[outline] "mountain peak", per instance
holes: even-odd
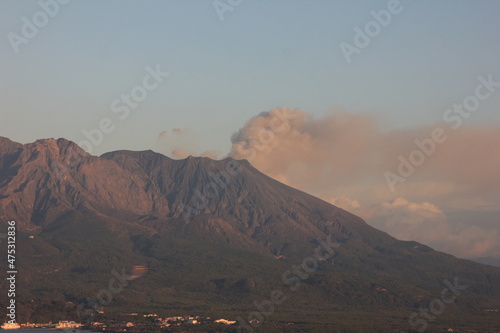
[[[7,142],[17,143],[13,141],[6,137],[0,136],[0,143],[9,143]],[[19,144],[18,142],[17,144]]]
[[[45,139],[40,139],[30,144],[24,146],[30,150],[33,150],[46,156],[51,158],[58,159],[65,161],[75,161],[75,159],[81,160],[82,159],[91,157],[91,155],[85,151],[79,146],[75,143],[69,140],[62,138],[57,139],[51,138],[47,138]]]

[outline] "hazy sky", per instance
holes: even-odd
[[[255,1],[248,0],[194,1],[82,1],[44,0],[38,1],[0,0],[0,135],[22,143],[50,137],[64,137],[79,143],[104,120],[106,131],[91,147],[94,155],[117,149],[153,149],[174,157],[205,153],[220,158],[232,150],[231,136],[260,113],[279,107],[299,108],[311,124],[331,121],[341,113],[370,118],[366,121],[352,121],[353,133],[367,126],[373,131],[374,141],[383,146],[364,146],[358,150],[370,154],[374,150],[395,167],[399,153],[406,156],[412,151],[380,148],[399,140],[411,142],[442,121],[445,111],[474,93],[480,76],[500,82],[500,1],[402,1],[399,5],[393,1]],[[468,189],[453,203],[443,200],[456,192],[450,191],[414,196],[411,186],[401,193],[373,194],[345,187],[330,189],[300,184],[289,171],[268,169],[269,173],[292,185],[341,204],[339,200],[363,207],[377,205],[381,210],[365,214],[379,222],[387,210],[427,203],[435,206],[419,206],[437,214],[439,219],[463,220],[464,213],[475,214],[475,224],[488,234],[492,229],[500,235],[499,223],[500,193],[482,187],[478,179],[473,187],[460,183],[460,176],[447,181]],[[490,142],[500,125],[500,89],[481,101],[477,110],[463,121],[477,144],[487,144],[494,163],[498,160],[499,142]],[[455,166],[452,153],[427,179],[422,174],[419,185],[431,183],[440,177],[444,165]],[[378,167],[376,173],[365,172],[356,183],[357,189],[373,185],[372,177],[385,182]],[[458,245],[447,250],[464,256],[499,254],[498,244],[483,251],[457,252]],[[460,134],[459,143],[448,143],[461,152],[470,150],[465,134]],[[471,199],[479,204],[457,214],[458,202]],[[348,60],[341,48],[342,42],[358,48]],[[459,235],[470,219],[451,230]],[[150,72],[169,72],[155,81]],[[367,29],[370,36],[361,39],[357,31]],[[339,175],[322,170],[328,179],[337,179]],[[137,98],[126,104],[122,98],[135,94]],[[335,160],[326,159],[326,166],[337,168]],[[297,124],[300,133],[316,133]],[[329,141],[336,139],[323,133],[319,138]],[[417,177],[400,185],[408,186],[417,181]],[[494,134],[483,134],[487,126]],[[490,176],[498,180],[497,173],[486,174]],[[487,212],[478,208],[488,204]],[[242,143],[247,139],[240,131]]]

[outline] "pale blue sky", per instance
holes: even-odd
[[[373,19],[369,12],[387,8],[388,1],[265,1],[245,0],[220,20],[211,1],[76,1],[60,6],[59,12],[15,53],[7,36],[11,32],[21,35],[24,16],[30,20],[41,8],[37,1],[0,0],[0,135],[24,143],[47,137],[64,137],[77,142],[83,139],[82,130],[95,128],[104,116],[112,119],[117,128],[92,153],[97,154],[116,149],[153,149],[159,132],[176,128],[187,128],[195,135],[200,152],[211,148],[226,153],[230,146],[230,136],[254,115],[278,106],[296,107],[318,116],[339,108],[355,113],[368,112],[379,118],[384,127],[413,127],[439,121],[445,109],[473,92],[479,75],[491,74],[500,81],[500,1],[424,1],[402,2],[403,9],[348,65],[339,47],[340,42],[353,43],[355,25],[362,28]],[[171,74],[122,122],[111,110],[111,102],[142,82],[147,66],[157,66]],[[500,124],[499,95],[483,103],[471,122]]]

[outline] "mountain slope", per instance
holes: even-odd
[[[363,309],[375,307],[399,310],[425,306],[444,289],[443,281],[457,279],[468,288],[452,306],[458,311],[479,311],[500,307],[500,269],[475,263],[438,252],[418,243],[400,241],[368,225],[358,217],[314,197],[273,180],[252,167],[248,162],[229,159],[214,161],[204,157],[175,160],[154,152],[116,151],[97,157],[89,155],[73,143],[63,139],[47,139],[24,145],[0,137],[0,221],[14,220],[18,222],[23,267],[30,267],[30,274],[23,277],[22,302],[37,298],[39,304],[25,306],[26,316],[31,317],[49,307],[48,300],[77,303],[96,293],[111,277],[110,269],[143,265],[149,266],[149,273],[131,284],[109,307],[132,312],[136,306],[153,311],[161,309],[187,309],[203,311],[246,311],[253,308],[252,300],[266,298],[275,287],[289,289],[300,282],[301,292],[291,292],[287,303],[282,307],[284,311],[331,311],[349,308]],[[292,279],[285,272],[312,256],[318,245],[329,240],[336,242],[334,266],[330,261],[316,261],[317,267]]]

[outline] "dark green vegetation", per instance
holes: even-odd
[[[182,315],[197,315],[248,321],[251,313],[261,313],[253,303],[271,299],[273,290],[280,290],[286,299],[263,311],[269,313],[260,329],[264,331],[386,332],[416,329],[408,324],[408,317],[420,308],[428,308],[430,302],[441,297],[445,279],[467,286],[429,325],[427,332],[440,331],[445,328],[494,330],[500,327],[500,314],[489,310],[500,309],[500,269],[458,259],[414,242],[402,242],[369,226],[359,218],[325,202],[272,180],[251,167],[247,162],[219,161],[192,158],[176,161],[152,152],[113,152],[98,158],[86,154],[75,145],[65,140],[44,140],[25,146],[0,138],[0,217],[2,224],[11,219],[18,221],[18,321],[42,322],[69,319],[84,321],[96,310],[104,310],[105,314],[97,314],[94,320],[108,320],[123,317],[125,313],[156,313],[162,317]],[[335,250],[335,261],[316,261],[319,266],[287,274],[284,282],[283,274],[313,255],[320,239],[325,240],[329,237],[340,245]],[[217,194],[196,203],[193,198],[227,170],[228,163],[236,163],[240,171],[218,183]],[[134,266],[148,266],[149,273],[120,285],[112,271],[132,273]],[[79,303],[88,312],[80,319],[76,313]],[[185,216],[185,204],[196,208],[191,215]],[[103,307],[96,299],[100,297],[111,302]],[[2,278],[1,286],[4,291],[7,284]]]
[[[263,326],[268,331],[362,332],[386,332],[390,329],[411,329],[407,319],[419,303],[408,300],[404,303],[404,293],[422,295],[422,305],[426,307],[439,293],[417,291],[410,283],[385,283],[393,290],[401,290],[400,294],[376,291],[377,282],[360,274],[352,274],[351,269],[369,275],[361,265],[347,269],[342,267],[339,247],[336,266],[324,262],[294,292],[280,277],[291,265],[301,263],[300,258],[280,260],[271,257],[212,244],[161,235],[118,238],[96,222],[87,222],[96,233],[86,233],[78,223],[62,225],[30,240],[25,232],[19,235],[18,243],[22,245],[19,257],[20,276],[18,301],[23,304],[19,311],[20,322],[48,322],[67,318],[81,321],[76,310],[78,304],[87,302],[87,298],[96,298],[100,289],[107,289],[113,267],[119,273],[124,266],[129,274],[134,265],[147,265],[150,269],[149,273],[129,283],[120,293],[114,294],[111,303],[104,307],[105,314],[96,316],[95,320],[109,320],[113,319],[134,320],[134,317],[116,315],[130,312],[155,313],[162,317],[181,315],[203,315],[228,319],[247,318],[249,313],[259,311],[251,302],[269,299],[272,290],[281,289],[287,299],[276,307]],[[447,305],[444,313],[427,330],[452,327],[494,329],[498,327],[499,314],[470,308],[481,302],[474,294],[463,293],[454,304]],[[81,241],[75,237],[66,240],[61,235],[81,235]],[[193,326],[192,330],[205,330]],[[303,259],[311,254],[304,253]]]

